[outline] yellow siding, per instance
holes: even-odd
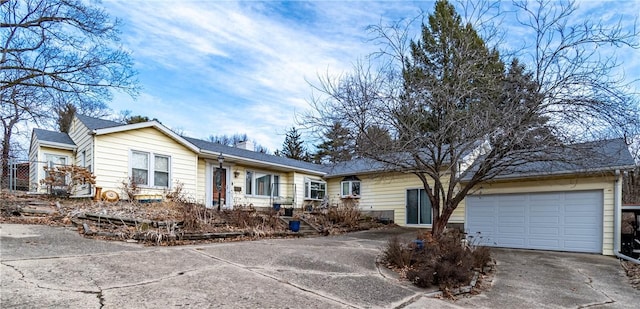
[[[412,174],[389,174],[391,175],[377,176],[368,175],[364,176],[357,175],[361,181],[361,197],[359,200],[359,207],[363,210],[394,210],[394,222],[399,225],[406,226],[406,190],[411,189],[423,188],[423,184],[418,177]],[[328,181],[328,188],[331,205],[336,205],[341,202],[340,193],[340,185],[342,178],[333,178]],[[451,223],[463,223],[464,219],[464,212],[457,209],[453,214],[449,221]]]
[[[227,198],[232,200],[231,205],[236,206],[271,207],[271,196],[264,196],[250,195],[246,194],[246,176],[248,171],[278,175],[280,178],[280,192],[279,196],[287,198],[295,196],[291,184],[295,184],[296,207],[300,208],[303,204],[304,188],[304,177],[312,177],[304,174],[288,171],[280,171],[259,167],[237,164],[223,166],[227,171],[230,181],[228,185]],[[218,163],[214,160],[210,160],[199,158],[197,166],[197,191],[196,198],[197,202],[207,205],[207,191],[212,190],[212,180],[208,180],[207,177],[213,177],[213,171],[208,169],[216,168]],[[321,179],[319,176],[315,176],[316,179]]]
[[[192,151],[154,128],[139,129],[96,136],[94,147],[94,172],[96,176],[96,186],[101,187],[105,190],[113,190],[119,193],[123,199],[121,190],[123,181],[128,181],[129,173],[129,159],[131,150],[147,152],[170,157],[170,182],[173,187],[177,180],[183,184],[183,193],[192,199],[198,196],[197,187],[197,155]],[[159,188],[143,188],[140,194],[162,194],[167,189]]]
[[[515,180],[481,184],[470,194],[499,194],[522,193],[565,191],[598,190],[602,190],[604,199],[603,220],[603,243],[602,254],[609,255],[613,255],[613,233],[614,195],[614,176],[604,176],[600,177],[583,177],[530,180]]]
[[[79,121],[77,117],[74,117],[72,123],[69,133],[70,138],[73,140],[77,147],[77,151],[73,164],[80,166],[82,166],[81,155],[83,151],[86,153],[86,158],[85,167],[90,167],[90,170],[93,171],[93,144],[92,146],[93,139],[93,135],[90,134],[90,130],[83,124]]]
[[[197,161],[196,188],[196,192],[195,197],[197,203],[204,205],[206,205],[206,195],[205,197],[206,187],[205,189],[206,183],[205,179],[206,173],[206,161],[200,158]]]

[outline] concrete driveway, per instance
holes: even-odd
[[[2,224],[0,228],[0,308],[64,307],[69,308],[139,308],[176,307],[199,308],[207,307],[246,308],[382,308],[466,307],[575,308],[592,305],[615,308],[638,308],[638,291],[630,288],[615,259],[603,256],[510,250],[495,250],[499,266],[492,288],[480,295],[451,302],[424,297],[424,292],[396,279],[394,275],[376,266],[375,260],[390,233],[411,237],[415,232],[403,229],[388,231],[366,231],[341,236],[298,239],[280,239],[174,247],[145,247],[141,245],[85,239],[69,228]]]

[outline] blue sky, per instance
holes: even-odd
[[[312,91],[309,82],[316,82],[318,74],[345,74],[356,61],[375,51],[377,47],[368,41],[367,26],[415,16],[421,11],[429,12],[433,10],[434,1],[298,1],[294,2],[157,0],[150,1],[104,0],[103,5],[110,15],[122,20],[122,44],[132,52],[143,90],[135,100],[125,95],[117,94],[110,106],[114,111],[129,110],[135,115],[143,115],[158,119],[165,125],[189,136],[203,139],[210,135],[244,133],[273,152],[281,147],[287,129],[295,124],[296,115],[308,109]],[[578,18],[603,19],[609,22],[621,19],[626,22],[640,15],[640,1],[579,1]],[[616,52],[620,61],[624,61],[624,75],[629,82],[640,77],[640,50],[624,49]],[[504,43],[514,46],[522,45],[522,36],[518,36],[518,29],[512,20],[505,20],[506,35]],[[637,81],[633,87],[640,89]]]

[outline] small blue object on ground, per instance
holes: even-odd
[[[300,228],[300,221],[289,221],[289,229],[293,232],[298,232]]]

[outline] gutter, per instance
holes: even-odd
[[[614,248],[613,250],[616,257],[638,264],[640,264],[640,260],[636,259],[620,253],[621,225],[621,197],[619,193],[620,187],[621,172],[617,169],[615,172],[616,179],[614,185]]]

